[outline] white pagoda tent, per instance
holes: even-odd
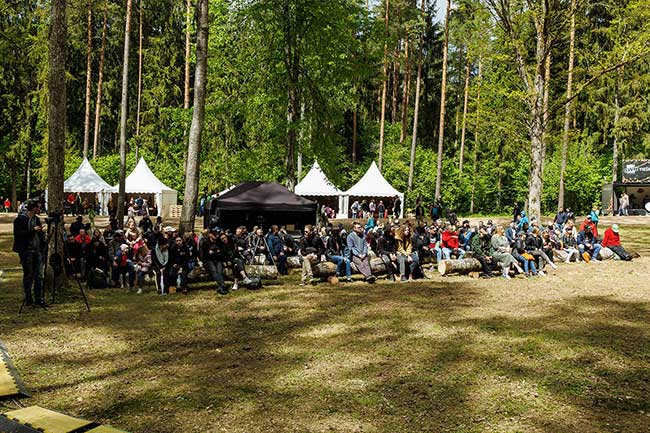
[[[343,195],[344,193],[333,184],[327,177],[321,168],[317,161],[315,161],[312,167],[305,177],[295,186],[294,192],[298,195],[308,197],[338,197],[338,201],[339,213],[343,212],[344,199]]]
[[[164,217],[168,217],[170,213],[170,206],[177,204],[177,191],[167,186],[158,179],[152,172],[143,158],[140,158],[137,165],[129,175],[125,178],[125,190],[126,194],[152,194],[154,197],[154,203],[158,210],[158,214]],[[111,188],[112,193],[119,193],[119,184]]]
[[[343,205],[340,209],[340,218],[346,218],[349,206],[349,197],[389,197],[393,198],[397,196],[400,198],[402,205],[400,211],[400,217],[403,217],[404,209],[404,194],[395,189],[383,176],[379,170],[377,164],[373,161],[363,177],[353,186],[344,193],[343,200]]]
[[[108,215],[108,211],[107,207],[112,187],[97,174],[86,157],[82,162],[75,172],[70,177],[64,181],[64,192],[69,193],[96,194],[100,205],[101,215]]]

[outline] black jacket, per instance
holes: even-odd
[[[234,243],[229,241],[227,245],[219,239],[213,241],[208,237],[204,237],[199,248],[199,254],[202,261],[227,262],[232,260],[234,249]]]
[[[309,254],[314,254],[320,257],[325,252],[325,248],[321,238],[316,234],[308,238],[304,236],[300,239],[300,243],[299,247],[301,255],[306,256]]]
[[[35,235],[39,237],[39,243],[42,251],[45,245],[45,235],[42,231],[38,232],[34,230],[29,230],[29,222],[30,220],[28,216],[24,214],[19,214],[14,221],[13,225],[14,233],[14,238],[13,251],[21,254],[27,251]],[[42,226],[40,219],[36,216],[33,217],[36,218],[36,226]]]
[[[395,237],[389,235],[383,234],[377,241],[377,253],[380,255],[385,255],[396,254],[396,250],[397,250]]]
[[[326,255],[328,259],[333,256],[344,256],[344,252],[347,246],[345,241],[340,236],[336,237],[335,236],[331,236],[328,241]]]
[[[185,243],[179,247],[174,243],[169,247],[170,254],[170,258],[169,260],[171,264],[180,268],[187,269],[188,263],[190,259],[190,251],[188,247]]]

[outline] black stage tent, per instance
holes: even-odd
[[[257,225],[263,226],[265,230],[273,224],[281,226],[286,225],[288,229],[300,230],[307,224],[315,224],[318,204],[302,197],[296,195],[275,182],[243,182],[211,202],[209,214],[207,219],[210,225],[215,225],[233,230],[238,226],[243,225],[250,229]]]

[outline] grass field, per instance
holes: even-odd
[[[208,289],[164,298],[151,293],[139,296],[117,289],[90,292],[91,312],[87,313],[78,298],[56,305],[46,312],[30,309],[17,316],[20,298],[18,261],[10,251],[10,225],[0,223],[0,269],[8,269],[0,285],[0,335],[33,395],[32,399],[0,402],[0,411],[36,404],[138,432],[650,432],[650,224],[640,217],[621,226],[625,245],[645,256],[631,263],[616,262],[564,265],[543,279],[479,280],[459,276],[439,277],[411,284],[396,283],[329,285],[299,288],[295,275],[256,292],[242,290],[220,298]]]

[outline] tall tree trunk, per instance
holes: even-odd
[[[531,141],[531,154],[530,185],[528,203],[528,213],[541,219],[541,202],[543,183],[544,149],[545,124],[544,119],[544,96],[546,84],[545,80],[546,76],[545,68],[547,51],[547,43],[542,23],[537,23],[537,30],[536,67],[534,81],[534,90],[531,96],[531,120],[529,128],[529,133]]]
[[[416,151],[417,135],[419,112],[420,95],[422,71],[424,38],[424,32],[422,32],[419,39],[418,56],[418,62],[416,84],[416,88],[414,108],[413,126],[412,128],[411,147],[408,184],[407,190],[410,194],[412,190],[414,174],[414,170]],[[421,7],[422,14],[424,16],[426,0],[422,0]]]
[[[401,123],[400,144],[403,144],[405,140],[407,127],[408,118],[408,114],[410,91],[410,83],[411,67],[409,53],[409,48],[410,42],[408,38],[405,41],[405,72],[403,80],[403,89],[401,113]]]
[[[103,22],[102,37],[100,52],[100,58],[98,74],[97,93],[96,97],[94,129],[93,148],[93,159],[99,156],[100,119],[101,115],[103,75],[104,62],[105,56],[105,50],[108,14],[108,3],[106,3],[104,10]]]
[[[356,165],[357,159],[357,124],[358,120],[357,119],[358,115],[356,107],[356,105],[353,112],[353,120],[352,143],[352,163]]]
[[[612,181],[613,183],[618,181],[618,157],[619,153],[618,144],[619,124],[620,116],[620,89],[622,76],[620,68],[617,72],[617,75],[615,89],[615,107],[614,120],[613,131],[614,135],[612,149],[612,154],[613,158],[612,163]]]
[[[476,174],[477,170],[478,154],[480,148],[479,145],[479,136],[480,114],[480,102],[482,78],[482,58],[479,56],[478,63],[477,94],[475,127],[474,136],[474,151],[472,173],[472,183],[470,207],[470,213],[474,213],[475,209]]]
[[[12,159],[11,168],[11,206],[9,210],[13,212],[16,210],[17,196],[17,184],[18,170],[18,166],[17,162],[15,158]]]
[[[140,132],[141,110],[142,79],[143,55],[142,49],[143,37],[143,15],[142,0],[139,0],[139,39],[138,62],[138,91],[137,102],[136,125],[136,136],[138,136],[138,139],[136,143],[135,154],[135,159],[137,163],[139,156],[139,148],[140,142],[139,138]]]
[[[117,218],[119,226],[122,227],[124,222],[125,200],[126,153],[127,137],[128,95],[128,77],[129,59],[130,37],[130,31],[132,0],[127,0],[126,9],[126,15],[124,41],[123,68],[122,83],[120,130],[120,147],[119,188],[117,208]]]
[[[391,119],[392,124],[396,123],[397,119],[398,101],[399,79],[399,62],[395,61],[393,64],[393,76],[392,80],[393,84],[392,91]],[[395,55],[396,59],[400,58],[398,50]]]
[[[185,40],[185,66],[184,97],[184,109],[188,109],[190,104],[190,67],[191,45],[190,29],[191,23],[191,6],[192,0],[186,0],[186,17]]]
[[[463,114],[462,119],[461,140],[460,151],[459,170],[461,177],[463,172],[466,130],[469,93],[470,69],[470,62],[469,51],[467,54],[466,65],[464,91],[464,95]]]
[[[562,143],[561,164],[558,200],[558,213],[564,209],[565,179],[569,138],[572,102],[572,89],[574,62],[575,44],[575,22],[576,0],[571,0],[571,19],[570,42],[569,60],[567,84],[567,101],[565,105],[564,126]]]
[[[48,83],[49,99],[48,122],[48,166],[47,170],[48,178],[48,211],[60,210],[64,199],[64,193],[63,189],[64,179],[66,132],[66,109],[67,103],[65,74],[67,39],[66,12],[66,0],[51,0],[51,26],[49,38],[49,66]]]
[[[383,160],[384,134],[385,128],[386,95],[387,91],[388,72],[387,69],[388,68],[387,51],[387,42],[389,31],[388,25],[389,21],[389,0],[386,0],[385,5],[385,37],[386,39],[384,45],[383,74],[383,83],[381,95],[381,107],[380,130],[379,155],[378,167],[380,171],[382,170]]]
[[[287,74],[287,80],[288,84],[287,89],[287,150],[285,158],[286,187],[293,192],[296,182],[296,163],[295,159],[296,155],[296,146],[297,138],[296,133],[299,97],[298,92],[298,84],[300,73],[300,51],[299,47],[300,43],[298,35],[294,32],[291,26],[291,13],[289,1],[285,1],[283,6],[285,19],[284,30],[284,61]]]
[[[208,35],[209,26],[208,19],[208,0],[197,0],[197,12],[198,20],[195,76],[194,89],[194,107],[189,137],[185,190],[179,232],[193,231],[197,206],[200,166],[201,140],[204,123],[207,77]]]
[[[545,83],[543,105],[543,117],[544,127],[543,146],[543,150],[542,157],[544,162],[546,159],[547,147],[548,145],[547,138],[547,132],[549,128],[550,113],[549,112],[549,95],[550,91],[551,69],[551,65],[552,57],[550,49],[546,57],[545,68]]]
[[[447,0],[443,54],[442,76],[440,110],[439,131],[438,139],[437,160],[436,182],[435,191],[435,200],[439,200],[441,196],[442,164],[443,153],[444,131],[446,104],[447,67],[448,55],[449,29],[449,23],[451,7],[451,0]]]
[[[90,130],[91,90],[91,84],[92,72],[91,74],[92,58],[92,4],[91,0],[88,4],[87,29],[87,58],[86,71],[85,106],[84,129],[83,154],[84,159],[88,157],[89,140]]]

